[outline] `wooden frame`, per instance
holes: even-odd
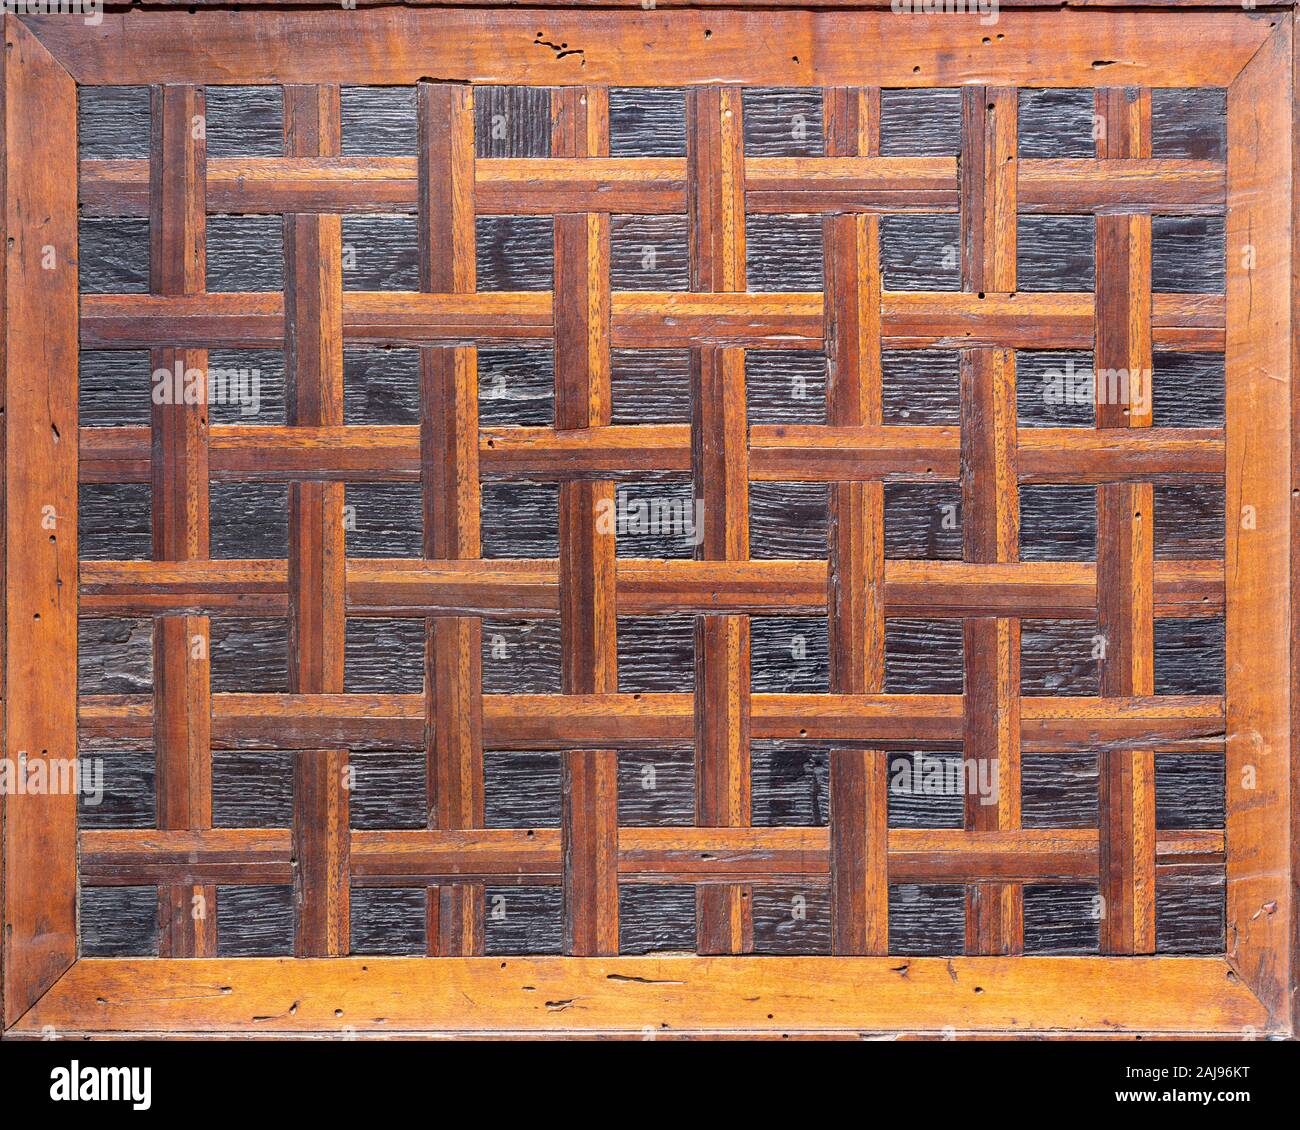
[[[864,1032],[1248,1036],[1295,1033],[1297,816],[1294,568],[1300,560],[1300,469],[1291,459],[1300,419],[1289,398],[1294,357],[1293,24],[1291,12],[1003,11],[993,39],[978,21],[869,11],[545,11],[367,8],[362,11],[124,12],[91,27],[71,17],[4,17],[2,168],[7,249],[3,262],[3,727],[5,756],[52,757],[76,748],[77,603],[132,600],[111,568],[77,564],[76,486],[98,474],[150,476],[149,435],[124,435],[107,451],[77,445],[77,342],[168,338],[176,351],[218,345],[228,318],[280,342],[288,325],[339,319],[342,331],[296,347],[333,349],[343,336],[383,338],[386,326],[510,325],[521,336],[552,334],[550,296],[472,296],[459,278],[432,278],[402,305],[352,294],[335,310],[290,310],[277,296],[252,312],[194,298],[208,316],[186,341],[159,298],[77,300],[77,84],[411,84],[429,75],[449,83],[847,86],[1020,85],[1099,86],[1203,86],[1228,87],[1227,304],[1156,305],[1155,338],[1227,342],[1226,434],[1182,439],[1140,433],[1110,449],[1096,482],[1131,467],[1219,465],[1227,479],[1227,697],[1169,709],[1142,702],[1138,683],[1118,689],[1141,732],[1188,734],[1227,724],[1227,957],[999,957],[998,922],[981,923],[980,954],[951,960],[881,957],[868,927],[829,959],[726,956],[729,885],[718,885],[717,957],[602,957],[609,943],[598,917],[562,958],[338,958],[339,908],[322,899],[300,958],[216,961],[202,938],[172,939],[178,961],[79,958],[76,931],[77,868],[109,867],[147,844],[195,862],[255,847],[260,867],[288,869],[289,836],[193,831],[83,834],[79,851],[73,796],[4,796],[4,1024],[7,1036],[139,1034],[856,1034]],[[560,611],[571,653],[564,709],[512,696],[484,710],[483,729],[565,745],[575,714],[596,741],[630,731],[691,734],[687,695],[618,702],[601,679],[599,614],[584,623],[584,607]],[[329,616],[304,643],[297,692],[320,695],[320,711],[299,739],[320,750],[298,768],[307,804],[324,806],[351,727],[424,727],[422,696],[392,696],[382,705],[344,702],[329,668]],[[1107,832],[1036,837],[995,823],[976,832],[889,834],[890,870],[939,856],[954,876],[1014,876],[1034,849],[1094,874]],[[881,334],[912,342],[974,325],[986,357],[1006,343],[1016,317],[1048,318],[1060,343],[1091,341],[1092,305],[1079,296],[991,297],[976,311],[886,295]],[[330,450],[264,447],[269,430],[211,428],[211,472],[320,463],[364,479],[369,458],[421,470],[419,429],[337,438]],[[1039,571],[1012,565],[991,542],[948,570],[939,596],[959,607],[970,587],[1004,583],[1015,606],[1087,604],[1112,562]],[[752,734],[888,735],[891,713],[848,668],[823,704],[754,697]],[[846,407],[844,442],[754,429],[751,475],[774,477],[814,456],[838,465],[915,458]],[[438,586],[456,587],[457,530],[437,530],[443,567],[417,579],[378,567],[316,577],[321,607],[428,602]],[[476,834],[452,812],[438,833],[353,833],[350,843],[310,842],[304,866],[319,869],[323,889],[342,849],[355,867],[401,852],[471,852]],[[575,389],[569,430],[463,452],[457,458],[547,465],[619,440],[614,427],[587,438],[583,387]],[[825,567],[776,569],[737,560],[723,533],[694,567],[699,580],[765,576],[813,604],[827,601]],[[694,317],[735,319],[734,341],[763,336],[764,302],[731,280],[722,247],[701,310],[675,309],[684,336]],[[123,161],[81,186],[83,200],[149,201],[147,163]],[[622,296],[609,314],[615,341],[654,340],[666,309],[652,296]],[[1024,704],[1019,724],[1024,735],[1109,724],[1050,698]],[[790,870],[826,874],[847,849],[815,828],[785,844]],[[213,584],[179,544],[155,570],[157,600]],[[557,576],[505,569],[491,578],[503,600],[557,601]],[[648,830],[613,851],[689,872],[688,849]],[[207,166],[208,197],[245,203],[261,190],[233,160]],[[303,93],[298,160],[329,156],[325,108]],[[622,191],[680,200],[689,171],[665,160]],[[299,185],[345,211],[353,183],[337,162],[324,162]],[[607,595],[654,608],[657,578],[619,561]],[[1210,170],[1151,170],[1175,205],[1215,189]],[[565,762],[571,790],[596,804],[606,764],[595,749]],[[293,243],[303,269],[329,270],[318,226],[338,220],[303,215]],[[1157,568],[1149,601],[1196,599],[1215,582]],[[690,429],[664,425],[652,465],[691,466]],[[559,833],[499,848],[530,855],[537,874],[563,867]],[[227,697],[212,708],[212,728],[279,725]],[[180,197],[160,204],[177,249],[201,226]],[[607,858],[565,879],[576,897],[594,897],[618,863]],[[881,600],[907,608],[914,566],[890,563]],[[328,428],[327,393],[299,387],[299,424]],[[329,484],[309,484],[296,505],[305,524],[338,502]],[[702,375],[725,433],[726,348]],[[416,199],[417,168],[394,161],[383,189],[391,199]],[[245,579],[270,605],[285,606],[287,578],[269,569]],[[1018,449],[1022,472],[1055,466],[1047,434]],[[928,703],[937,730],[961,733],[961,699]],[[1152,852],[1190,854],[1216,848],[1197,835],[1162,837]],[[743,847],[745,832],[719,811],[709,821],[721,847]],[[956,466],[962,440],[953,430],[920,456]],[[727,694],[728,616],[716,620],[719,694]],[[1020,174],[1020,197],[1033,201],[1035,179],[1066,174],[1043,164]],[[161,291],[172,304],[187,297],[182,257]],[[477,175],[484,195],[513,171],[482,161]],[[726,722],[716,719],[716,774],[728,773]],[[587,329],[555,319],[554,332],[580,351]],[[802,321],[810,340],[824,334],[820,296]],[[941,198],[956,168],[938,160],[930,171]],[[866,776],[836,783],[850,799],[871,786]],[[185,868],[181,896],[204,882],[197,863]],[[556,278],[572,309],[584,280]],[[1109,952],[1137,954],[1132,925]],[[576,135],[571,160],[600,160]],[[445,488],[454,497],[462,470],[450,459]],[[710,489],[727,507],[727,466]],[[565,834],[600,835],[576,818]],[[444,925],[445,953],[464,952]],[[774,164],[770,192],[787,191]],[[999,460],[991,424],[985,456]],[[988,290],[1004,290],[987,262]],[[873,898],[848,884],[845,899]]]

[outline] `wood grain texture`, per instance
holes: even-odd
[[[1291,840],[1266,831],[1295,806],[1277,755],[1290,702],[1241,649],[1266,618],[1280,655],[1277,512],[1288,425],[1265,383],[1285,389],[1284,304],[1273,281],[1291,247],[1276,193],[1292,150],[1254,151],[1259,135],[1290,137],[1274,87],[1290,50],[1289,17],[1187,11],[1204,49],[1145,12],[1004,12],[998,35],[861,10],[430,12],[419,4],[353,14],[310,12],[135,14],[158,110],[151,150],[132,139],[144,86],[81,102],[92,137],[81,170],[82,338],[93,354],[77,436],[80,745],[115,764],[107,809],[81,800],[85,956],[290,959],[258,987],[263,1000],[331,956],[318,990],[341,1002],[323,1028],[364,1012],[386,1031],[544,1030],[634,1031],[626,984],[658,1030],[720,1035],[749,1020],[739,964],[762,955],[768,1035],[960,1024],[995,1032],[1166,1031],[1183,1023],[1287,1031],[1292,924]],[[264,414],[113,399],[113,385],[145,389],[143,358],[197,364],[208,352],[271,373]],[[37,18],[30,23],[80,78],[139,66],[110,35]],[[991,796],[965,782],[937,797],[894,785],[895,773],[964,763],[997,775]],[[364,988],[397,957],[440,957],[446,981],[400,967],[403,1001]],[[636,524],[637,509],[694,504],[698,539]],[[518,971],[555,992],[544,1019],[505,985]],[[1050,380],[1068,362],[1089,372],[1067,404],[1051,400]],[[1015,1016],[984,1008],[993,973],[1015,982]],[[208,154],[182,127],[208,98]],[[675,976],[618,954],[682,954]],[[209,909],[198,930],[180,915],[195,894]],[[211,654],[189,658],[183,643],[203,626]]]
[[[961,362],[961,458],[963,559],[970,561],[1004,562],[1017,560],[1019,549],[1016,443],[1017,398],[1013,355],[1005,350],[964,350]],[[995,783],[992,798],[967,789],[964,799],[965,828],[992,832],[1020,827],[1020,621],[1012,618],[979,618],[964,621],[963,659],[968,701],[982,704],[964,718],[964,753]],[[962,188],[969,204],[962,216],[962,282],[967,291],[1015,291],[1017,278],[1015,178],[1017,99],[1014,89],[973,87],[963,91]],[[980,883],[966,893],[966,950],[978,954],[1016,954],[1023,950],[1023,891],[1013,884]]]
[[[427,75],[429,57],[439,58],[439,78],[455,82],[544,84],[627,84],[632,75],[661,86],[727,83],[776,87],[846,86],[868,73],[883,87],[955,86],[996,69],[1004,82],[1020,86],[1092,86],[1097,78],[1097,41],[1105,42],[1113,55],[1104,73],[1115,85],[1137,80],[1156,87],[1227,86],[1264,41],[1269,28],[1241,13],[1183,12],[1172,22],[1158,12],[1010,12],[1015,31],[995,46],[983,44],[986,29],[976,21],[956,24],[939,14],[909,20],[908,51],[898,51],[896,20],[891,12],[552,12],[538,29],[536,19],[524,12],[370,11],[264,12],[265,35],[250,43],[241,20],[229,12],[202,12],[180,24],[170,13],[109,14],[93,28],[40,15],[27,21],[49,52],[83,84],[188,81],[265,84],[309,82],[408,85]],[[1192,54],[1178,50],[1188,42],[1215,42],[1216,51]],[[1044,41],[1057,45],[1048,59],[1037,48]],[[569,43],[561,57],[549,44]],[[680,51],[681,43],[700,44],[697,50]]]
[[[964,1030],[1031,1033],[1051,1030],[1153,1032],[1239,1032],[1243,1024],[1264,1030],[1268,1015],[1247,988],[1228,978],[1222,958],[1114,961],[1098,958],[909,958],[901,977],[898,958],[717,958],[472,959],[452,966],[397,958],[359,958],[336,962],[279,960],[162,962],[84,960],[19,1024],[19,1032],[38,1032],[45,1023],[67,1031],[213,1030],[306,1033],[347,1027],[363,1032],[437,1031],[643,1033],[645,1029],[704,1033],[907,1030],[937,1034],[959,1013]],[[582,999],[559,1015],[545,1003]]]
[[[1277,580],[1287,575],[1290,529],[1286,384],[1277,378],[1290,364],[1290,307],[1286,297],[1290,215],[1284,187],[1291,161],[1288,104],[1290,24],[1282,25],[1230,89],[1228,102],[1229,180],[1227,418],[1230,459],[1226,487],[1226,569],[1237,581],[1227,606],[1228,836],[1234,850],[1228,866],[1227,922],[1229,959],[1274,1016],[1285,1017],[1294,956],[1286,940],[1286,922],[1294,917],[1294,894],[1286,879],[1290,859],[1287,838],[1290,779],[1288,768],[1289,684],[1286,680],[1290,591]]]
[[[1095,379],[1094,389],[1097,428],[1144,428],[1152,424],[1151,279],[1151,223],[1148,217],[1121,214],[1098,217],[1096,227],[1098,322],[1095,363],[1098,374],[1127,374],[1128,380]],[[1154,493],[1149,483],[1105,483],[1097,494],[1098,627],[1107,648],[1101,666],[1101,694],[1148,694],[1154,691],[1154,630],[1152,596]],[[1103,839],[1100,888],[1105,904],[1100,937],[1103,953],[1153,953],[1156,947],[1155,858],[1156,795],[1154,754],[1144,749],[1102,752],[1099,770],[1099,817]],[[1146,90],[1109,88],[1097,90],[1095,111],[1104,132],[1097,142],[1097,156],[1103,163],[1151,156],[1151,94]]]
[[[0,286],[3,297],[3,523],[3,753],[18,772],[46,771],[76,756],[77,620],[76,574],[78,554],[76,511],[77,340],[71,321],[77,298],[77,230],[75,192],[69,179],[75,175],[76,90],[68,76],[19,20],[4,16],[2,147],[6,243]],[[76,959],[76,793],[65,788],[49,792],[3,791],[4,1024],[15,1022]],[[51,131],[67,143],[50,150]]]
[[[597,480],[562,484],[559,502],[561,617],[563,691],[575,694],[609,693],[618,689],[618,666],[614,560],[615,540],[605,513],[614,505],[614,483]],[[556,276],[555,397],[557,426],[566,430],[608,425],[611,409],[609,338],[609,219],[597,214],[567,214],[556,218]],[[564,953],[583,956],[618,953],[618,910],[617,752],[611,749],[566,751],[563,756]],[[607,89],[574,87],[555,92],[552,102],[552,150],[562,156],[605,157],[609,150],[609,106]]]
[[[212,779],[210,719],[209,623],[203,616],[161,617],[154,624],[155,751],[158,827],[199,830],[212,826]],[[203,90],[193,87],[164,86],[152,88],[150,290],[160,294],[192,294],[204,291],[206,274],[205,187],[206,146],[202,136],[195,138],[192,121],[204,114]],[[193,404],[180,397],[152,405],[152,556],[157,560],[202,560],[210,554],[207,389]],[[212,956],[217,950],[215,886],[159,888],[159,954],[174,957]],[[206,351],[155,349],[149,357],[153,371],[208,372]]]
[[[342,275],[340,219],[336,216],[285,215],[286,275],[286,367],[289,426],[339,426],[343,420],[343,372],[341,318]],[[337,693],[343,691],[344,629],[344,493],[342,483],[307,482],[292,484],[289,497],[290,690],[300,693]],[[337,747],[296,755],[294,767],[295,918],[294,943],[296,956],[336,956],[347,952],[350,936],[348,912],[348,750]],[[285,88],[285,149],[291,153],[337,156],[340,144],[340,107],[338,87],[296,86]]]

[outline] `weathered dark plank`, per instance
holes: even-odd
[[[408,87],[383,87],[345,86],[340,89],[342,156],[411,156],[417,152],[417,129],[414,88]]]
[[[1222,87],[1152,89],[1151,95],[1151,148],[1153,157],[1205,160],[1224,160],[1227,152],[1226,131],[1226,92]]]
[[[347,483],[345,494],[345,513],[346,549],[349,557],[419,557],[423,542],[423,502],[419,483],[398,483]]]
[[[479,423],[482,428],[503,425],[532,426],[549,426],[555,423],[554,394],[554,363],[552,350],[547,348],[504,347],[479,347],[478,352]]]
[[[961,146],[961,92],[956,89],[887,89],[881,91],[880,151],[882,156],[948,156],[958,154]]]
[[[213,752],[213,826],[220,828],[290,828],[293,814],[293,754],[283,751],[251,750],[221,750]]]
[[[1023,754],[1021,762],[1021,822],[1025,828],[1092,828],[1098,825],[1098,762],[1096,754],[1087,752],[1045,755]]]
[[[1019,427],[1093,427],[1095,422],[1095,405],[1093,355],[1090,351],[1049,351],[1021,350],[1016,353],[1017,402],[1017,422]]]
[[[613,350],[611,356],[612,424],[659,423],[689,423],[691,414],[690,395],[689,350],[674,349],[670,350]]]
[[[481,157],[546,157],[551,155],[551,91],[545,88],[529,87],[479,86],[474,90],[475,134],[476,156]]]
[[[211,684],[213,693],[289,693],[288,660],[289,656],[288,621],[283,619],[256,619],[213,617],[210,621]]]
[[[949,956],[963,953],[965,946],[965,890],[961,886],[900,884],[891,886],[889,892],[889,953],[904,956]]]
[[[823,285],[823,255],[822,222],[820,216],[748,215],[746,219],[746,279],[750,292],[787,292],[820,291]]]
[[[753,693],[827,693],[829,689],[829,649],[827,621],[823,618],[776,616],[753,616],[750,621],[751,689]]]
[[[828,553],[830,486],[824,483],[790,482],[752,482],[750,486],[750,556],[754,559],[799,559],[826,560]]]
[[[506,482],[484,482],[482,489],[481,519],[482,531],[482,557],[487,558],[539,557],[554,558],[558,556],[558,516],[559,494],[558,483]]]
[[[752,821],[755,826],[826,826],[829,819],[829,754],[827,750],[811,748],[803,744],[766,740],[752,742]]]
[[[1223,694],[1225,687],[1225,625],[1222,617],[1157,620],[1155,624],[1155,694]]]
[[[695,951],[696,893],[691,886],[653,886],[623,885],[619,891],[619,953],[636,954]]]
[[[957,483],[886,483],[884,489],[885,555],[891,559],[961,560],[962,551],[961,492]]]
[[[616,157],[659,157],[686,156],[685,91],[677,88],[632,87],[609,90],[609,130],[610,155]]]
[[[490,956],[522,954],[560,954],[563,950],[562,891],[559,887],[487,887],[485,893],[485,936],[484,953]]]
[[[1223,354],[1191,353],[1156,353],[1153,359],[1152,396],[1152,425],[1158,427],[1223,427],[1225,415],[1225,359]]]
[[[1098,695],[1100,688],[1100,644],[1096,622],[1037,619],[1022,620],[1021,637],[1021,694],[1029,695]]]
[[[78,223],[78,280],[81,293],[108,293],[143,294],[149,291],[149,223],[148,219],[108,217],[83,217]]]
[[[689,239],[686,217],[682,215],[615,215],[610,217],[610,287],[616,291],[686,291],[689,284]]]
[[[1091,158],[1095,154],[1093,97],[1091,91],[1084,89],[1022,89],[1019,93],[1018,118],[1018,155],[1022,158]]]
[[[80,893],[80,904],[78,920],[81,955],[87,957],[158,956],[158,890],[152,887],[112,886],[108,887],[83,887]]]
[[[961,694],[963,686],[963,628],[960,620],[934,620],[907,618],[892,618],[886,621],[885,654],[885,693]]]
[[[882,216],[880,227],[880,251],[884,288],[893,291],[955,291],[961,289],[960,242],[960,216],[948,214],[907,214]]]
[[[418,223],[415,217],[401,216],[363,215],[342,217],[342,264],[343,288],[347,291],[411,291],[419,289]]]
[[[747,418],[750,425],[802,423],[807,424],[823,424],[827,422],[827,360],[824,351],[796,350],[747,350],[745,357]]]
[[[695,775],[694,752],[690,747],[664,749],[621,751],[619,757],[619,824],[626,827],[691,826],[695,824]]]
[[[281,218],[276,216],[252,216],[214,215],[207,218],[207,263],[206,286],[209,291],[236,292],[282,291],[284,287],[283,226]]]
[[[1225,868],[1214,865],[1177,867],[1158,867],[1157,872],[1156,899],[1156,954],[1209,954],[1225,952]]]
[[[813,89],[760,89],[745,89],[743,99],[744,148],[747,156],[766,157],[816,157],[824,154],[822,91]]]
[[[478,216],[475,224],[477,289],[482,292],[501,291],[550,291],[553,285],[554,239],[552,220],[548,217],[526,216]]]
[[[207,152],[209,157],[258,156],[280,156],[283,152],[283,93],[279,86],[240,87],[236,86],[210,86],[205,88]]]
[[[1025,485],[1020,488],[1020,559],[1027,561],[1078,561],[1095,560],[1097,556],[1097,517],[1096,488],[1090,485]]]
[[[1100,916],[1097,887],[1081,885],[1044,884],[1027,886],[1024,891],[1024,953],[1040,955],[1073,955],[1098,953]]]
[[[1151,272],[1153,293],[1224,293],[1226,264],[1225,223],[1223,216],[1152,216]]]
[[[556,694],[560,692],[560,662],[561,650],[559,621],[555,619],[535,620],[516,620],[494,617],[484,617],[482,629],[482,670],[483,690],[485,694],[502,693]]]
[[[81,619],[78,625],[78,693],[82,695],[107,694],[141,694],[153,692],[152,622],[148,619]]]
[[[959,354],[952,350],[883,350],[881,355],[883,424],[956,425],[960,423]]]
[[[92,750],[82,748],[78,757],[90,760],[94,790],[78,795],[78,823],[80,828],[150,828],[156,826],[155,754],[152,749],[124,750]]]
[[[352,953],[391,956],[424,954],[426,946],[426,911],[424,890],[404,888],[395,889],[354,887],[350,894],[350,949]]]
[[[217,886],[217,954],[222,957],[263,957],[292,955],[294,947],[294,921],[293,888],[289,886],[259,885],[255,886]]]
[[[78,103],[78,159],[146,159],[149,154],[150,132],[150,101],[149,88],[144,86],[79,86],[77,91]]]
[[[349,798],[349,815],[352,829],[423,829],[429,824],[429,808],[426,798],[425,760],[420,754],[407,751],[370,751],[353,756],[349,764],[356,777]]]
[[[829,887],[808,885],[803,887],[769,886],[754,886],[753,893],[754,952],[779,955],[802,954],[831,954],[831,904]]]
[[[1017,289],[1027,292],[1084,292],[1093,290],[1095,285],[1095,222],[1092,216],[1052,216],[1022,215],[1017,220]]]
[[[484,787],[485,825],[490,828],[558,828],[561,823],[562,796],[560,753],[553,751],[489,751],[484,751]]]
[[[210,555],[213,559],[247,560],[287,558],[288,548],[288,485],[280,483],[254,483],[216,482],[210,486],[209,507]]]
[[[620,616],[617,625],[618,669],[618,687],[620,693],[658,692],[690,693],[694,686],[695,640],[695,617],[684,615],[661,615],[652,617]]]

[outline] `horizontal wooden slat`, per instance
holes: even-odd
[[[212,740],[215,748],[311,749],[361,745],[391,749],[422,749],[425,708],[422,694],[213,694]],[[632,747],[691,740],[693,733],[693,696],[687,693],[588,695],[485,695],[482,724],[485,747],[525,749]],[[1028,697],[1021,701],[1022,747],[1031,752],[1050,752],[1139,746],[1164,750],[1207,748],[1223,741],[1225,704],[1219,696],[1158,696],[1142,698]],[[752,737],[820,742],[864,742],[905,748],[918,742],[960,742],[964,699],[959,695],[866,695],[754,694],[752,698]],[[81,739],[148,737],[152,728],[152,699],[147,696],[82,696],[79,701]]]
[[[1211,213],[1223,209],[1226,196],[1226,170],[1222,162],[1192,160],[1150,159],[1102,160],[1082,159],[1028,160],[1019,160],[1016,204],[1020,212],[1057,213],[1152,212],[1166,214]]]
[[[361,425],[322,427],[214,424],[210,429],[209,470],[217,481],[419,481],[421,471],[418,425]],[[750,478],[755,481],[957,480],[959,472],[960,429],[954,426],[891,426],[756,425],[750,428]],[[1018,432],[1018,468],[1020,481],[1095,483],[1139,477],[1196,479],[1224,474],[1224,437],[1221,429],[1133,429],[1027,428]],[[485,478],[530,476],[557,481],[650,471],[690,471],[690,426],[668,425],[615,425],[563,431],[545,427],[481,428],[478,460]],[[151,440],[147,426],[80,428],[80,481],[114,483],[149,481]]]
[[[882,297],[882,333],[885,344],[894,348],[1090,348],[1093,341],[1094,295],[1087,293],[970,294],[958,292],[885,292]],[[611,345],[626,348],[655,348],[713,343],[799,349],[819,348],[823,343],[823,298],[820,292],[764,293],[613,292],[611,296]],[[125,348],[161,345],[202,348],[283,344],[283,298],[280,294],[259,292],[175,296],[91,294],[81,296],[81,341],[85,348]],[[503,341],[552,337],[552,295],[543,291],[460,294],[355,291],[343,296],[343,334],[348,341],[385,345]],[[1222,295],[1160,294],[1152,296],[1152,343],[1159,349],[1222,351],[1226,310]]]
[[[622,883],[829,882],[829,833],[826,827],[721,828],[710,827],[624,828],[619,829],[618,868]],[[362,886],[416,886],[467,880],[544,885],[560,884],[562,849],[560,829],[517,829],[352,831],[350,854],[353,881]],[[81,833],[81,881],[88,885],[134,885],[207,883],[274,884],[290,881],[291,847],[289,830],[225,829],[210,831],[95,830]],[[958,882],[996,877],[1033,883],[1094,878],[1097,870],[1097,829],[1021,830],[1006,832],[973,832],[944,829],[893,829],[888,837],[890,879],[911,882]],[[1164,831],[1157,842],[1157,857],[1161,863],[1223,862],[1224,835],[1221,830]]]
[[[394,617],[506,613],[529,616],[558,616],[558,568],[556,560],[437,561],[353,558],[346,565],[348,614]],[[1023,616],[1093,619],[1096,614],[1096,566],[1091,562],[968,563],[960,561],[888,560],[885,567],[885,606],[890,615],[965,616],[1015,612]],[[80,564],[81,613],[93,617],[145,615],[164,611],[256,616],[281,615],[286,611],[287,567],[285,561],[85,561]],[[827,564],[823,561],[751,561],[732,563],[687,560],[647,561],[627,558],[616,562],[618,609],[623,614],[717,611],[825,611],[827,600]],[[1155,564],[1155,611],[1161,617],[1208,615],[1223,608],[1223,565],[1215,561],[1160,561]]]
[[[666,957],[570,958],[366,958],[213,960],[81,959],[17,1024],[18,1033],[139,1032],[240,1032],[262,1036],[340,1031],[391,1036],[405,1032],[558,1033],[820,1032],[997,1030],[1098,1032],[1269,1031],[1273,1020],[1222,958],[953,957],[944,958]]]
[[[619,214],[684,214],[686,207],[686,158],[554,158],[479,159],[475,164],[475,212],[481,215],[550,215],[577,211]],[[413,213],[417,204],[415,157],[217,157],[208,160],[206,205],[209,213]],[[745,160],[746,206],[750,213],[868,212],[883,213],[957,211],[957,167],[953,157],[752,157]],[[1225,169],[1221,161],[1155,160],[1021,159],[1018,164],[1018,205],[1025,212],[1080,213],[1119,210],[1171,214],[1209,212],[1223,207],[1226,193]],[[148,161],[143,159],[90,159],[80,163],[81,204],[85,215],[148,215]]]
[[[542,85],[667,85],[854,86],[869,78],[878,87],[963,85],[994,72],[1008,86],[1095,86],[1101,71],[1110,85],[1227,86],[1266,39],[1269,25],[1241,14],[1186,12],[1173,21],[1158,13],[1049,11],[1005,13],[1000,24],[1004,39],[994,40],[980,20],[953,20],[944,14],[908,16],[906,49],[900,48],[897,16],[891,12],[786,11],[639,12],[555,11],[540,19],[528,12],[384,10],[261,13],[258,36],[250,36],[239,13],[204,12],[187,19],[160,12],[107,13],[97,26],[43,15],[29,18],[29,26],[78,82],[133,84],[184,82],[243,84],[322,83],[410,85],[429,75],[432,59],[442,81]],[[1107,59],[1099,62],[1097,43],[1106,44]],[[1193,42],[1213,49],[1188,51]]]

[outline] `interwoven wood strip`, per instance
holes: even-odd
[[[1116,399],[1096,381],[1095,428],[1017,427],[1017,350],[1094,349],[1096,370],[1151,373],[1153,353],[1213,353],[1225,349],[1224,296],[1152,292],[1152,215],[1214,213],[1226,202],[1223,161],[1152,158],[1150,90],[1097,89],[1095,158],[1019,157],[1017,88],[962,88],[960,157],[882,157],[880,89],[822,89],[824,156],[747,156],[741,87],[695,87],[686,95],[686,157],[610,157],[610,90],[575,86],[552,91],[549,158],[477,158],[473,85],[419,83],[417,157],[342,157],[338,86],[284,86],[283,157],[211,157],[188,123],[204,112],[201,86],[154,87],[150,158],[83,161],[83,212],[151,219],[150,292],[83,296],[83,348],[151,348],[153,368],[206,368],[209,348],[271,346],[286,351],[285,425],[212,424],[205,403],[155,405],[151,425],[81,429],[81,484],[152,483],[153,561],[83,561],[79,580],[83,617],[154,617],[154,695],[82,696],[83,740],[152,740],[157,754],[157,829],[82,832],[82,884],[157,886],[163,956],[214,954],[217,885],[293,884],[297,956],[346,955],[354,887],[424,889],[429,955],[482,954],[488,883],[560,885],[565,954],[618,953],[620,883],[695,886],[698,953],[739,954],[754,950],[754,887],[792,879],[829,885],[833,954],[887,954],[891,881],[963,884],[967,954],[1021,953],[1026,883],[1096,881],[1103,898],[1102,952],[1154,953],[1156,862],[1222,862],[1222,829],[1156,830],[1155,753],[1224,750],[1221,697],[1154,694],[1154,622],[1223,610],[1222,561],[1154,559],[1154,484],[1221,483],[1226,455],[1222,428],[1152,427],[1150,396]],[[625,475],[689,472],[703,523],[695,560],[617,558],[616,537],[601,521]],[[934,743],[962,749],[975,774],[996,776],[997,803],[967,794],[960,829],[889,829],[889,752]],[[771,739],[831,745],[829,827],[753,827],[751,743]],[[291,830],[213,828],[212,749],[292,750],[294,790]],[[554,343],[554,426],[479,427],[478,346],[532,340]],[[209,293],[204,283],[205,216],[267,211],[284,215],[284,293]],[[212,694],[208,654],[210,615],[285,616],[289,620],[289,694]],[[1104,642],[1100,697],[1021,697],[1021,619],[1096,620]],[[694,745],[696,813],[693,827],[619,827],[618,752],[670,742]],[[775,611],[828,618],[830,694],[752,693],[750,616]],[[427,830],[353,831],[349,827],[350,747],[424,752]],[[210,560],[209,482],[289,483],[287,560]],[[561,694],[483,694],[482,618],[498,613],[559,619]],[[826,560],[750,560],[751,483],[829,483],[830,533]],[[559,829],[485,827],[484,750],[561,750],[563,811]],[[1018,215],[1095,214],[1096,292],[1018,292]],[[960,290],[893,292],[882,287],[881,221],[908,211],[960,216]],[[423,621],[426,667],[423,693],[344,693],[345,623],[358,615]],[[481,484],[488,479],[558,482],[558,557],[494,561],[482,553]],[[344,424],[344,344],[406,345],[420,349],[419,424]],[[1049,830],[1021,827],[1021,754],[1100,751],[1099,827]],[[622,291],[611,288],[611,214],[686,215],[689,231],[689,291]],[[825,425],[747,422],[746,350],[824,349],[828,362]],[[341,252],[344,215],[413,211],[419,230],[419,290],[345,292]],[[1097,486],[1097,561],[1020,561],[1020,489],[1041,483]],[[475,285],[476,216],[553,216],[554,286],[547,291],[485,292]],[[960,561],[885,559],[885,485],[907,481],[956,485],[963,515]],[[886,617],[959,619],[963,634],[963,694],[886,694]],[[690,423],[613,424],[611,349],[689,348]],[[619,693],[619,614],[694,616],[694,692]],[[960,349],[960,425],[885,424],[881,350]],[[822,218],[823,290],[768,293],[747,287],[746,217],[795,213]],[[420,558],[348,558],[344,531],[345,483],[416,482],[423,500]]]

